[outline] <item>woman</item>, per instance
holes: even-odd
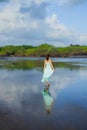
[[[47,85],[45,86],[48,86],[49,88],[50,85],[48,81],[48,80],[53,73],[54,72],[54,68],[51,60],[49,57],[49,53],[46,57],[46,58],[44,62],[44,71],[43,76],[41,81]]]

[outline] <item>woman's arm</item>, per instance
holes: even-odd
[[[54,70],[54,67],[52,61],[50,59],[50,64],[52,69]]]
[[[45,60],[44,63],[44,70],[46,66]]]

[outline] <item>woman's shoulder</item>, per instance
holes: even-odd
[[[44,60],[44,63],[47,63],[47,60]]]
[[[49,61],[45,60],[44,61],[45,63],[50,62],[51,62],[51,59],[47,60]]]
[[[50,60],[49,58],[49,62],[52,62],[51,58]]]

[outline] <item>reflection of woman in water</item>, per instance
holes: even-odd
[[[49,57],[49,53],[46,57],[45,61],[44,62],[44,71],[43,76],[41,81],[46,84],[47,87],[51,86],[50,85],[48,81],[48,80],[53,73],[54,72],[54,68],[51,60]]]
[[[49,91],[49,88],[48,91],[42,91],[42,94],[43,96],[45,109],[48,114],[50,114],[53,107],[54,101],[54,99]]]

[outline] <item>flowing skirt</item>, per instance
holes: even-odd
[[[41,82],[45,83],[47,80],[48,82],[48,80],[53,73],[53,71],[50,65],[48,64],[44,70],[43,76]]]

